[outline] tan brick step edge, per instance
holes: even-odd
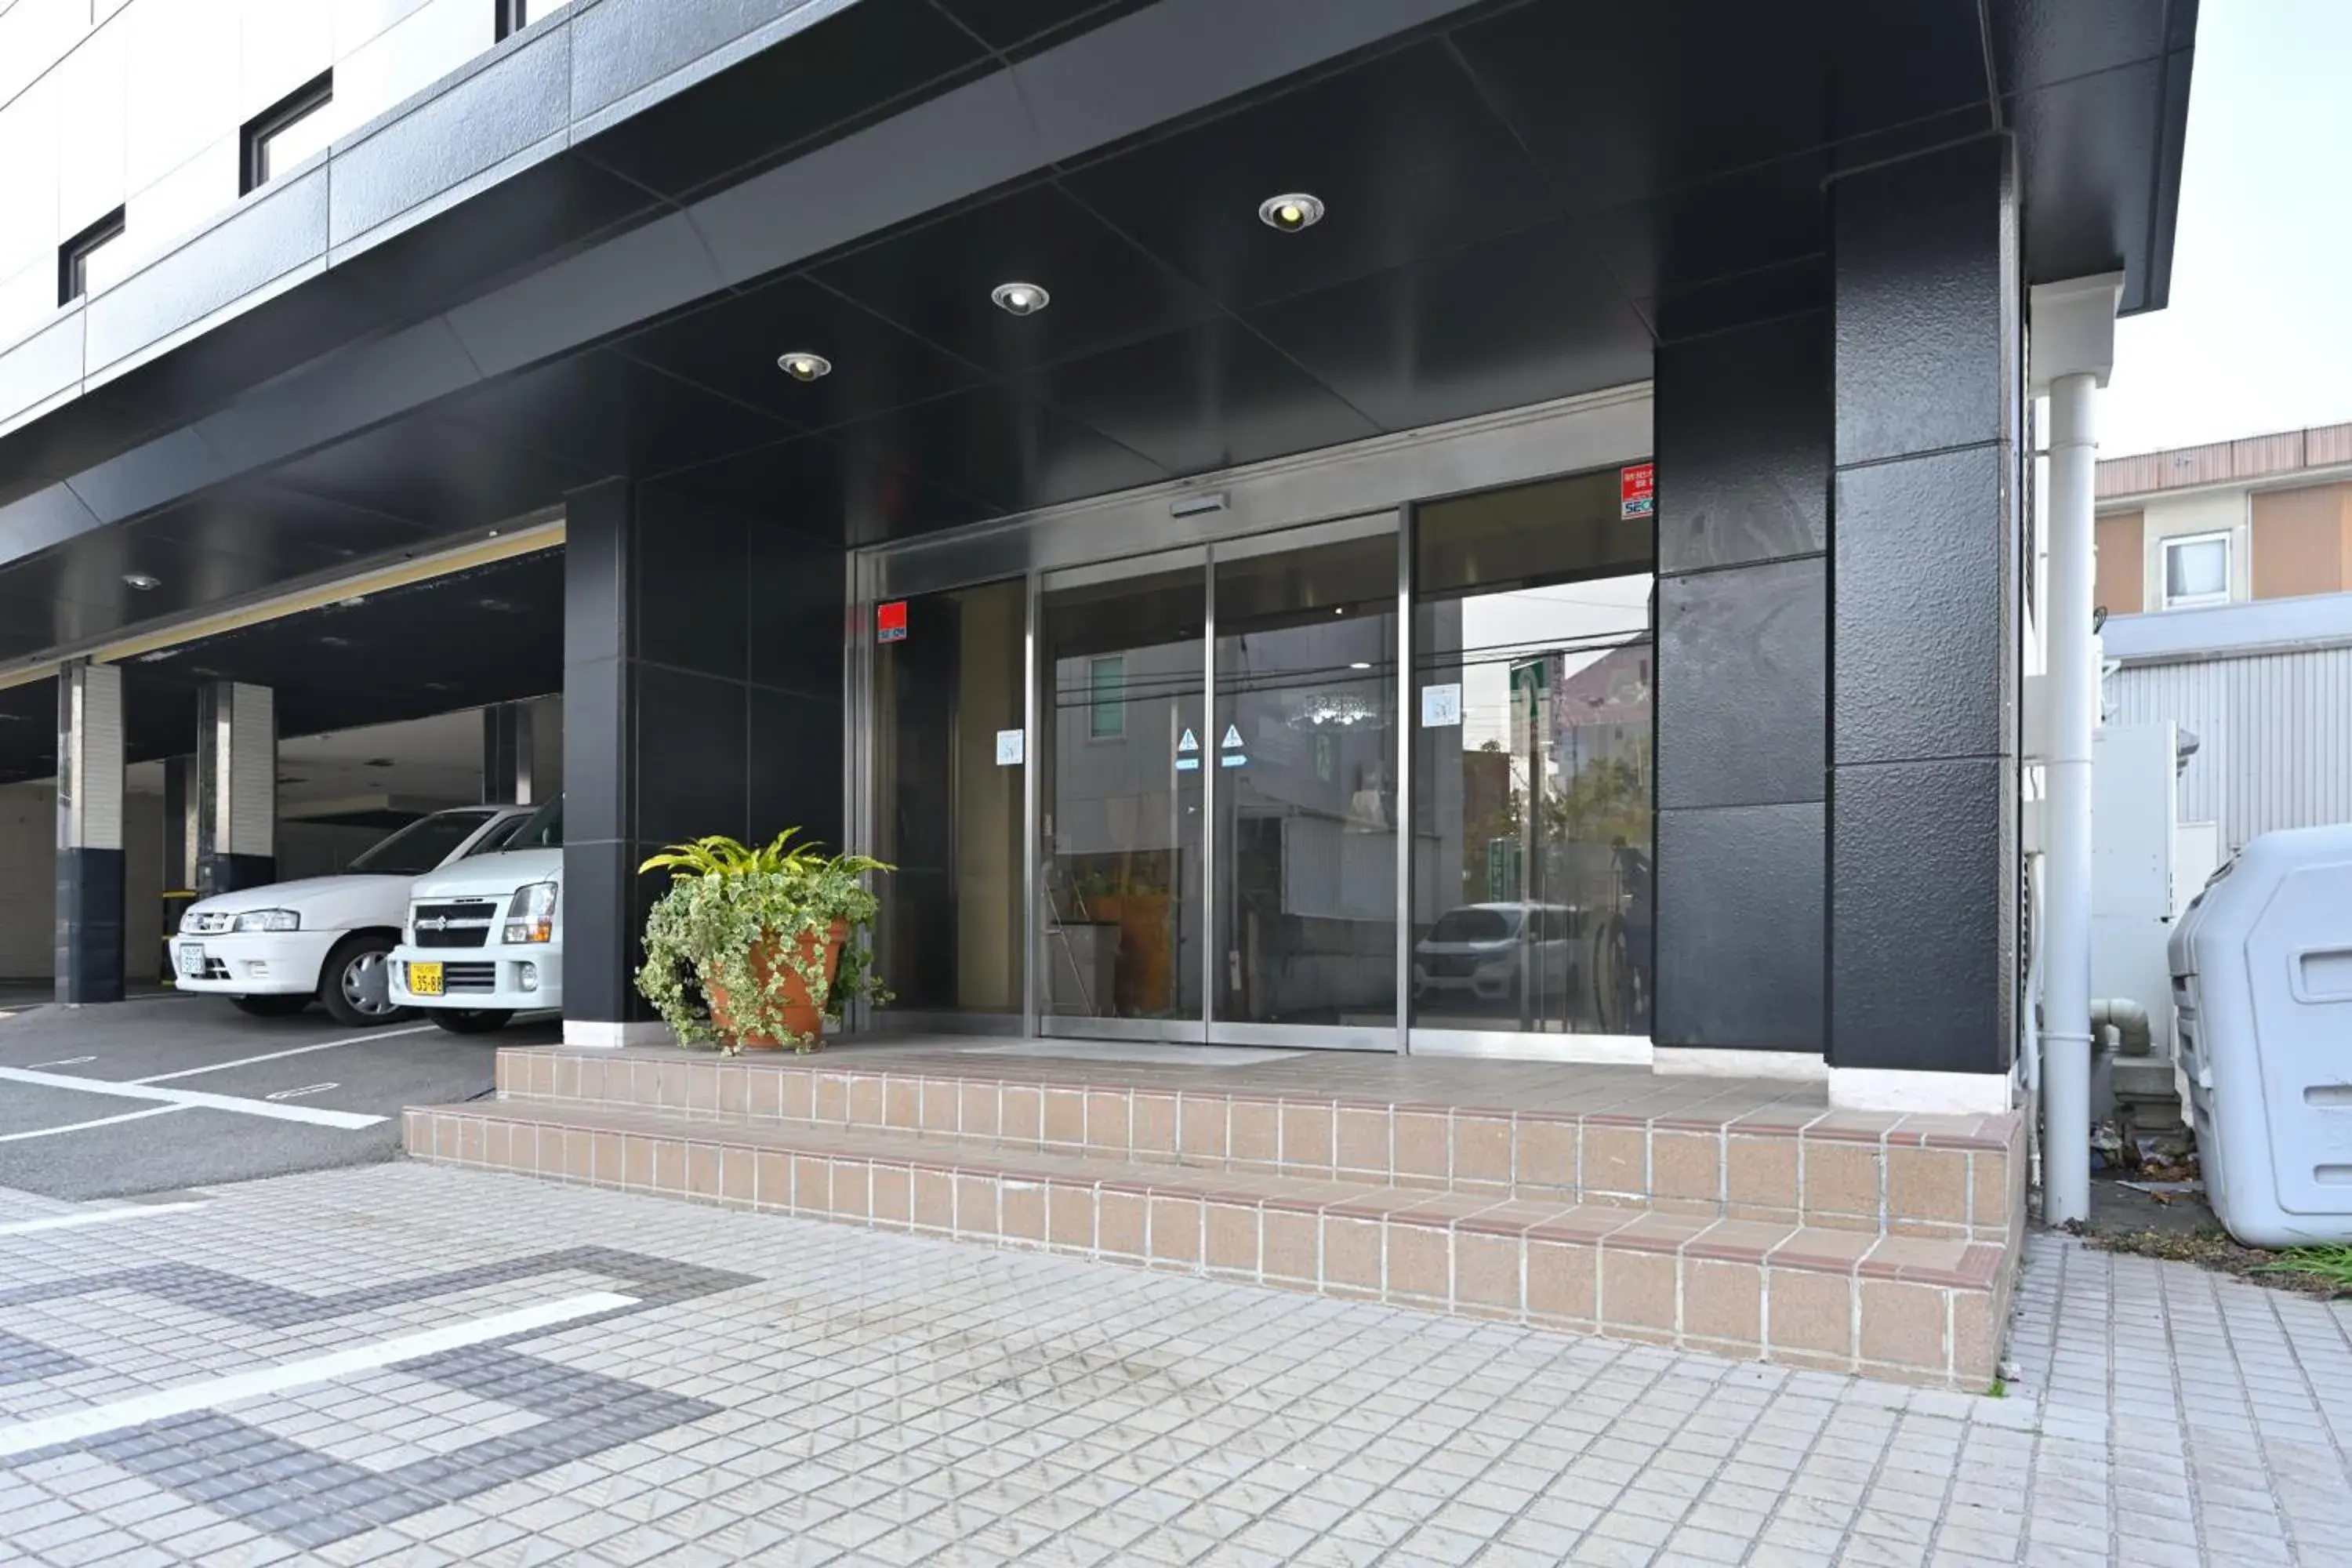
[[[1225,1089],[1164,1090],[1120,1086],[1069,1086],[849,1068],[676,1054],[663,1058],[510,1049],[498,1058],[502,1099],[656,1110],[691,1118],[735,1115],[983,1142],[997,1147],[1206,1168],[1645,1208],[1661,1214],[2017,1245],[2025,1211],[2020,1118],[1900,1117],[1772,1107],[1727,1122],[1246,1095]]]
[[[982,1150],[892,1133],[738,1118],[690,1121],[653,1113],[507,1101],[408,1110],[404,1128],[406,1149],[419,1158],[1003,1247],[1034,1248],[1359,1300],[1369,1300],[1933,1385],[1980,1390],[1992,1379],[2009,1276],[1999,1246],[1646,1213],[1633,1209],[1118,1162],[1081,1155]]]

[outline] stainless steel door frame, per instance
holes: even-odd
[[[1652,453],[1652,385],[1643,382],[1056,506],[857,552],[875,563],[871,594],[887,599],[1181,546],[1238,541],[1327,519],[1345,519],[1424,500],[1642,460]]]

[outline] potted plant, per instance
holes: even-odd
[[[814,843],[793,844],[797,829],[787,829],[761,847],[719,835],[670,846],[644,862],[639,874],[667,869],[673,880],[648,913],[645,933],[646,960],[635,979],[639,990],[685,1045],[717,1043],[724,1051],[791,1047],[805,1052],[820,1044],[823,1021],[852,996],[888,999],[872,971],[864,935],[877,915],[877,899],[862,879],[867,872],[891,868],[863,856],[825,856]]]

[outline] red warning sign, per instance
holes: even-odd
[[[1621,468],[1621,521],[1649,517],[1654,515],[1654,463],[1646,462]]]
[[[908,626],[908,605],[906,600],[878,603],[876,614],[876,634],[877,643],[887,643],[906,640]]]

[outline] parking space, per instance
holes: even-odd
[[[551,1043],[561,1032],[553,1016],[521,1019],[501,1033],[461,1038],[420,1019],[373,1029],[343,1029],[316,1008],[289,1018],[253,1018],[213,999],[165,995],[85,1008],[41,1006],[0,1018],[0,1185],[67,1200],[119,1197],[388,1159],[398,1151],[398,1112],[405,1105],[463,1100],[491,1089],[495,1051],[500,1044]]]

